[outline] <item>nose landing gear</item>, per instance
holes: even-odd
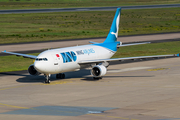
[[[45,78],[46,78],[45,83],[50,83],[50,78],[51,74],[45,75],[47,74],[44,74]]]
[[[56,74],[56,78],[59,79],[64,79],[65,78],[65,74],[63,73],[58,73],[60,74]],[[51,74],[44,74],[45,78],[46,78],[45,83],[50,83],[50,78]]]

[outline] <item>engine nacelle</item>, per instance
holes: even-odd
[[[35,69],[33,64],[29,66],[28,71],[30,75],[36,75],[34,76],[39,75],[42,73],[40,73]]]
[[[101,65],[96,65],[95,67],[94,65],[91,71],[91,74],[95,77],[100,77],[106,74],[107,70],[105,66]]]

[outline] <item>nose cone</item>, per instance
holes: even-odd
[[[44,65],[42,63],[38,62],[34,62],[34,67],[38,72],[43,73],[47,70],[46,69]]]

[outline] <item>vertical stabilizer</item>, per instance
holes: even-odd
[[[112,24],[108,35],[105,41],[103,42],[105,43],[109,42],[113,42],[117,41],[119,26],[121,12],[121,8],[117,8],[117,10],[114,18]]]

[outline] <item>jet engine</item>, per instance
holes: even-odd
[[[35,69],[33,64],[29,66],[28,71],[30,75],[36,75],[34,76],[39,75],[42,73],[40,73]]]
[[[95,67],[94,65],[91,71],[91,74],[95,77],[100,77],[106,74],[107,70],[105,66],[101,65],[96,65]]]

